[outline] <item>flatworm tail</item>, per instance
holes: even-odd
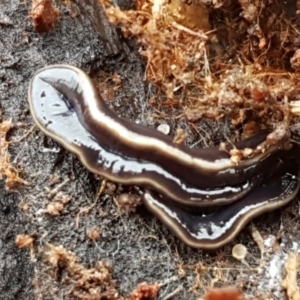
[[[152,191],[148,190],[144,193],[143,202],[148,209],[165,224],[183,241],[188,245],[195,248],[210,249],[216,249],[230,242],[242,229],[250,220],[259,215],[284,206],[294,198],[299,190],[299,161],[291,161],[286,169],[283,173],[276,174],[263,184],[262,186],[258,187],[242,199],[226,206],[219,207],[216,212],[208,215],[204,215],[199,212],[195,212],[192,210],[181,208],[173,202],[162,197]]]

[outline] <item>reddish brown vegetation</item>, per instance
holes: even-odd
[[[29,15],[32,19],[35,30],[39,33],[44,33],[49,31],[54,28],[54,27],[58,22],[60,17],[60,13],[58,9],[53,6],[52,0],[33,0],[32,3],[32,7],[31,11]]]

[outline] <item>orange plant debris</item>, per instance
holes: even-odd
[[[5,178],[6,188],[9,189],[15,189],[18,185],[19,184],[23,184],[27,185],[28,183],[24,180],[19,177],[18,174],[17,170],[13,167],[11,166],[10,159],[10,155],[8,151],[9,142],[6,141],[6,136],[12,125],[12,124],[11,120],[7,120],[5,121],[0,122],[0,179],[1,181],[4,177]]]
[[[295,117],[300,116],[300,73],[289,71],[292,67],[298,70],[298,55],[291,56],[290,69],[284,68],[286,61],[283,45],[287,43],[286,39],[275,48],[270,46],[273,26],[277,29],[280,24],[283,31],[287,28],[284,14],[279,18],[270,18],[270,10],[256,2],[250,5],[247,1],[240,0],[240,8],[242,13],[237,16],[237,21],[228,19],[232,10],[229,4],[214,2],[215,7],[213,13],[220,15],[220,7],[225,14],[224,21],[228,25],[226,29],[229,45],[224,48],[219,41],[218,30],[209,24],[207,8],[202,4],[198,6],[201,22],[192,21],[188,22],[183,20],[193,20],[192,10],[183,9],[180,5],[193,5],[202,1],[182,1],[179,6],[176,0],[167,1],[161,0],[136,0],[136,10],[122,11],[108,0],[99,0],[104,7],[108,18],[112,24],[121,24],[125,37],[134,37],[141,45],[140,52],[147,60],[146,79],[157,87],[157,91],[162,91],[166,98],[165,105],[177,103],[187,119],[194,122],[203,117],[218,119],[229,116],[233,126],[239,126],[251,121],[272,128],[279,122],[285,122],[288,128],[290,123],[299,120]],[[268,27],[259,27],[258,18],[269,21]],[[231,49],[237,51],[234,59],[228,58]],[[272,9],[279,11],[283,8],[278,4],[272,4]],[[289,35],[297,36],[297,31],[292,25]],[[294,45],[288,44],[290,53],[296,50]],[[275,32],[280,41],[283,36]],[[238,33],[242,32],[243,36]]]
[[[28,247],[32,247],[34,241],[33,237],[32,237],[28,235],[17,235],[16,239],[16,243],[17,247],[22,248]]]
[[[46,253],[46,259],[49,264],[53,266],[54,269],[59,268],[66,280],[70,284],[70,288],[68,295],[76,299],[96,299],[119,300],[146,300],[156,299],[159,289],[159,284],[149,284],[145,282],[139,284],[129,297],[120,296],[116,288],[116,283],[112,276],[112,268],[102,261],[97,262],[94,267],[87,268],[80,264],[80,260],[73,252],[69,251],[62,246],[55,246],[48,243],[48,250]]]
[[[237,289],[233,287],[226,287],[228,288],[224,288],[214,289],[210,290],[205,297],[204,300],[245,300],[245,298],[242,292]]]
[[[116,299],[120,300],[124,298],[119,296],[118,292],[115,287],[116,284],[111,275],[112,269],[102,261],[98,261],[93,268],[86,268],[80,264],[79,259],[73,252],[67,250],[62,246],[56,246],[49,244],[49,249],[46,253],[47,260],[52,266],[56,267],[63,266],[66,271],[66,275],[70,280],[73,283],[68,294],[72,296],[76,299]]]
[[[51,31],[58,22],[60,17],[60,13],[58,9],[53,6],[52,0],[32,0],[32,6],[31,11],[29,15],[33,22],[34,27],[37,32],[41,34],[41,33],[45,33]]]
[[[138,285],[136,289],[132,292],[130,296],[130,300],[143,300],[147,299],[148,300],[152,300],[156,299],[158,293],[160,288],[158,284],[149,284],[145,282],[143,282]]]

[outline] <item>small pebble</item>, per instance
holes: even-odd
[[[243,261],[245,258],[248,252],[246,247],[244,245],[240,244],[236,244],[232,249],[232,256],[238,260]]]
[[[158,125],[157,130],[165,134],[166,135],[168,135],[170,132],[170,126],[167,124],[163,123],[163,124]]]

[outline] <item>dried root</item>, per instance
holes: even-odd
[[[276,127],[278,122],[285,122],[287,129],[292,122],[297,122],[300,115],[300,76],[298,72],[292,73],[290,69],[298,70],[298,55],[296,43],[293,47],[289,38],[297,38],[298,32],[292,25],[290,32],[285,32],[289,37],[281,35],[276,31],[271,31],[279,27],[287,31],[287,20],[284,14],[277,16],[283,9],[280,4],[274,4],[268,7],[260,1],[239,1],[242,13],[236,16],[232,12],[233,2],[213,2],[214,10],[212,14],[221,14],[218,10],[221,6],[229,44],[225,51],[219,43],[221,39],[212,29],[208,17],[208,11],[202,1],[152,0],[136,0],[136,10],[122,11],[117,7],[113,6],[109,0],[99,0],[103,5],[110,21],[114,24],[121,24],[124,36],[136,38],[141,45],[140,52],[147,60],[146,79],[157,87],[157,90],[163,92],[165,99],[164,105],[178,105],[187,120],[194,122],[202,118],[220,119],[226,116],[230,118],[232,125],[237,127],[252,122],[271,128]],[[290,67],[286,69],[286,56],[283,52],[283,47],[293,53],[290,57]],[[273,48],[271,37],[275,34],[282,43]],[[230,58],[226,52],[236,51]],[[193,11],[197,11],[198,19],[194,17]],[[267,23],[263,26],[259,24],[264,24],[265,19]],[[270,7],[275,11],[270,12]],[[152,98],[151,104],[155,104]]]

